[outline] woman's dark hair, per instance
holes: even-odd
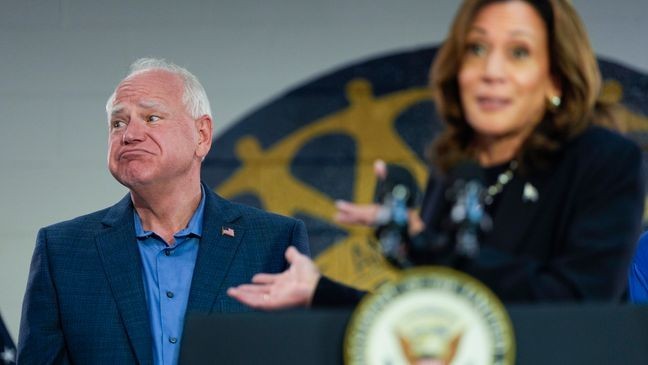
[[[460,161],[476,157],[471,149],[475,132],[466,121],[461,103],[458,76],[466,47],[466,38],[476,16],[483,7],[493,3],[511,1],[523,1],[533,6],[545,23],[547,31],[550,77],[554,78],[561,91],[561,105],[556,108],[547,108],[543,119],[525,141],[516,156],[522,167],[540,167],[557,152],[564,143],[581,132],[591,123],[612,125],[618,125],[610,108],[597,102],[601,87],[601,75],[586,30],[576,11],[568,0],[466,0],[462,4],[455,18],[446,41],[438,51],[431,70],[431,87],[438,111],[446,124],[446,128],[435,141],[430,156],[435,164],[442,172],[446,172]]]

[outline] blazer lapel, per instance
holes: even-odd
[[[225,278],[230,269],[230,266],[245,233],[244,228],[234,223],[241,216],[237,209],[230,203],[214,194],[208,187],[204,186],[206,197],[205,208],[203,220],[203,230],[193,276],[187,311],[194,311],[211,312],[219,295],[225,295],[222,286]]]
[[[546,185],[545,178],[537,176],[531,177],[520,177],[512,179],[508,186],[504,187],[499,205],[493,218],[493,230],[486,240],[494,246],[500,248],[510,248],[523,242],[524,236],[538,211],[541,205],[544,193],[546,193]]]
[[[130,197],[128,194],[124,199],[110,209],[103,222],[108,228],[96,237],[96,245],[103,263],[104,269],[120,314],[122,321],[139,363],[148,364],[152,363],[152,349],[151,328],[149,320],[141,270],[141,261],[134,230],[133,213]]]

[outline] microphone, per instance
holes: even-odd
[[[410,191],[404,184],[398,184],[393,187],[392,191],[385,194],[375,222],[378,227],[375,232],[382,255],[390,262],[399,267],[408,267],[412,265],[408,257],[409,236],[408,231],[408,209],[407,200],[410,195]]]
[[[410,238],[408,232],[408,210],[418,205],[421,197],[420,189],[411,173],[403,167],[396,165],[387,165],[380,161],[374,167],[379,178],[377,184],[374,199],[380,206],[374,225],[378,228],[374,232],[377,239],[381,253],[389,262],[399,267],[407,267],[412,266],[409,255]]]
[[[453,171],[451,175],[452,182],[446,191],[446,198],[451,202],[451,206],[448,217],[447,229],[454,246],[455,253],[461,257],[472,258],[476,257],[479,251],[479,241],[482,234],[492,229],[492,220],[484,208],[484,199],[486,195],[486,188],[484,182],[484,173],[482,168],[474,162],[470,161],[459,164]]]
[[[479,252],[479,243],[483,234],[491,230],[492,226],[492,219],[484,208],[484,201],[487,196],[483,169],[474,161],[466,161],[460,163],[450,171],[443,183],[439,183],[428,198],[432,202],[422,208],[422,217],[428,226],[425,233],[413,240],[418,252],[427,260],[439,260],[443,255],[445,259],[460,258],[470,259],[476,257]]]
[[[458,259],[473,259],[479,254],[479,246],[482,235],[492,229],[492,219],[484,208],[487,195],[483,170],[475,161],[465,161],[454,167],[443,180],[431,179],[426,193],[425,204],[421,209],[421,216],[426,225],[426,230],[412,237],[408,235],[408,210],[417,205],[419,194],[418,188],[410,173],[401,167],[389,166],[385,178],[378,182],[375,199],[380,205],[375,224],[377,226],[375,233],[383,256],[394,265],[403,268],[421,264],[442,263],[448,264]]]

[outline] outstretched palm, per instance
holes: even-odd
[[[321,275],[313,261],[308,257],[298,252],[292,245],[286,251],[285,256],[290,265],[288,269],[281,273],[275,274],[260,273],[254,276],[251,284],[244,284],[228,289],[228,295],[249,306],[257,309],[270,310],[290,308],[310,305],[316,285]]]

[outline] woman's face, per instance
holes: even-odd
[[[494,3],[483,7],[478,13],[468,31],[465,50],[458,76],[461,100],[466,119],[479,136],[499,138],[503,137],[526,138],[543,117],[547,100],[552,96],[560,96],[558,88],[550,74],[548,43],[546,27],[543,20],[533,7],[524,1],[507,1]]]

